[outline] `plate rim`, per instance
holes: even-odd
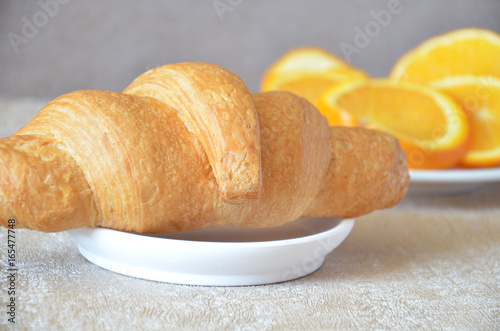
[[[456,169],[434,170],[421,170],[409,169],[410,179],[410,183],[472,183],[493,182],[500,181],[500,167],[495,167],[491,168],[469,169]]]
[[[68,230],[69,234],[73,237],[73,234],[82,235],[81,231],[85,231],[87,235],[95,236],[99,237],[104,236],[111,236],[115,239],[122,240],[129,238],[140,241],[147,241],[149,245],[153,244],[164,245],[170,244],[196,246],[210,246],[210,248],[255,248],[276,247],[294,245],[306,243],[322,239],[322,237],[328,237],[334,232],[338,232],[351,231],[355,222],[355,218],[329,218],[339,220],[338,224],[331,228],[320,232],[299,237],[295,237],[287,239],[260,241],[230,242],[212,241],[188,240],[172,238],[165,238],[150,236],[144,234],[120,231],[106,228],[92,228],[88,227],[76,229]]]
[[[350,234],[355,223],[355,218],[337,218],[337,222],[331,228],[303,236],[299,233],[293,238],[265,241],[237,242],[203,241],[153,237],[101,228],[82,228],[68,231],[70,236],[76,242],[78,250],[83,257],[93,264],[116,273],[136,278],[175,284],[203,286],[249,286],[279,283],[306,276],[320,268],[326,256],[341,244]],[[266,263],[262,263],[264,256],[279,257],[279,261],[270,260]],[[144,250],[155,253],[143,255]],[[197,254],[198,250],[205,253]],[[142,247],[138,251],[135,247]],[[114,245],[118,241],[120,245]]]

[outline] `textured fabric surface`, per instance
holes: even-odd
[[[16,328],[21,329],[44,330],[143,330],[296,329],[466,329],[500,330],[500,184],[490,183],[470,194],[454,196],[408,197],[397,207],[365,216],[357,220],[352,232],[344,242],[326,258],[324,265],[313,274],[293,281],[270,285],[226,288],[176,285],[132,278],[105,270],[87,261],[79,254],[76,245],[66,233],[47,234],[26,230],[16,230],[17,266],[19,270],[16,281]],[[30,119],[43,103],[35,100],[15,102],[0,98],[0,137],[13,134],[12,126],[19,127]],[[2,268],[0,329],[13,328],[7,321],[7,229],[0,229],[0,264]]]

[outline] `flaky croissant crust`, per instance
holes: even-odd
[[[0,140],[0,221],[5,227],[9,218],[15,218],[19,226],[42,231],[59,231],[86,226],[101,227],[141,233],[157,233],[189,230],[220,226],[261,227],[277,226],[304,216],[325,217],[354,217],[396,204],[405,196],[409,180],[405,157],[396,139],[385,133],[362,128],[329,127],[325,118],[306,100],[288,92],[274,92],[250,94],[237,76],[218,66],[202,63],[184,63],[160,67],[138,77],[123,93],[89,90],[72,92],[54,100],[41,110],[33,120],[11,137]]]

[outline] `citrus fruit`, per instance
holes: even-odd
[[[469,120],[471,131],[471,144],[461,164],[467,167],[488,167],[500,165],[500,79],[492,76],[455,76],[432,82],[432,86],[452,96],[463,108]]]
[[[283,90],[292,92],[301,96],[314,103],[322,92],[334,84],[345,81],[358,79],[367,77],[365,73],[350,66],[343,60],[331,53],[321,48],[315,47],[300,47],[292,50],[286,53],[271,65],[263,75],[261,86],[261,91]]]
[[[327,119],[330,126],[356,126],[360,125],[357,117],[349,112],[343,109],[332,107],[326,99],[319,97],[315,105],[318,109]]]
[[[500,76],[500,35],[492,31],[475,28],[466,28],[446,33],[429,39],[425,41],[418,46],[401,57],[397,62],[393,68],[390,75],[391,78],[402,80],[410,80],[418,82],[426,82],[440,79],[456,75],[491,75]]]
[[[409,167],[416,169],[440,169],[452,167],[463,158],[468,144],[469,128],[465,113],[457,103],[445,94],[423,85],[386,79],[370,79],[344,83],[329,88],[320,98],[321,112],[328,118],[330,112],[344,111],[357,118],[358,122],[362,125],[388,132],[397,137],[406,153]]]

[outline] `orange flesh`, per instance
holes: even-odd
[[[312,103],[314,104],[323,91],[334,84],[338,83],[338,81],[320,77],[308,77],[304,78],[287,82],[281,85],[280,90],[290,91],[305,98]]]
[[[474,41],[465,39],[466,40],[457,41],[451,45],[439,47],[429,52],[428,56],[418,59],[412,64],[407,67],[406,73],[402,78],[404,79],[408,77],[416,80],[425,81],[437,79],[454,75],[462,75],[466,74],[483,75],[493,72],[500,72],[500,63],[497,56],[500,52],[500,45],[497,46],[496,52],[492,52],[491,47],[491,43],[479,39]]]
[[[354,93],[349,93],[339,98],[338,103],[341,109],[349,109],[349,112],[358,118],[362,124],[369,123],[373,126],[383,128],[384,130],[399,136],[404,136],[415,139],[422,140],[432,138],[437,139],[445,132],[446,126],[446,120],[435,101],[429,97],[423,97],[422,94],[412,91],[399,89],[396,91],[390,88],[378,89],[366,87],[361,87]],[[375,109],[380,105],[389,105],[391,109]],[[429,109],[437,109],[430,113]],[[422,113],[428,113],[423,117]]]
[[[467,116],[468,116],[473,134],[471,146],[471,150],[489,150],[500,147],[500,88],[488,85],[490,78],[486,77],[477,78],[477,83],[466,83],[441,87],[437,85],[442,91],[447,93],[460,103],[464,109]]]

